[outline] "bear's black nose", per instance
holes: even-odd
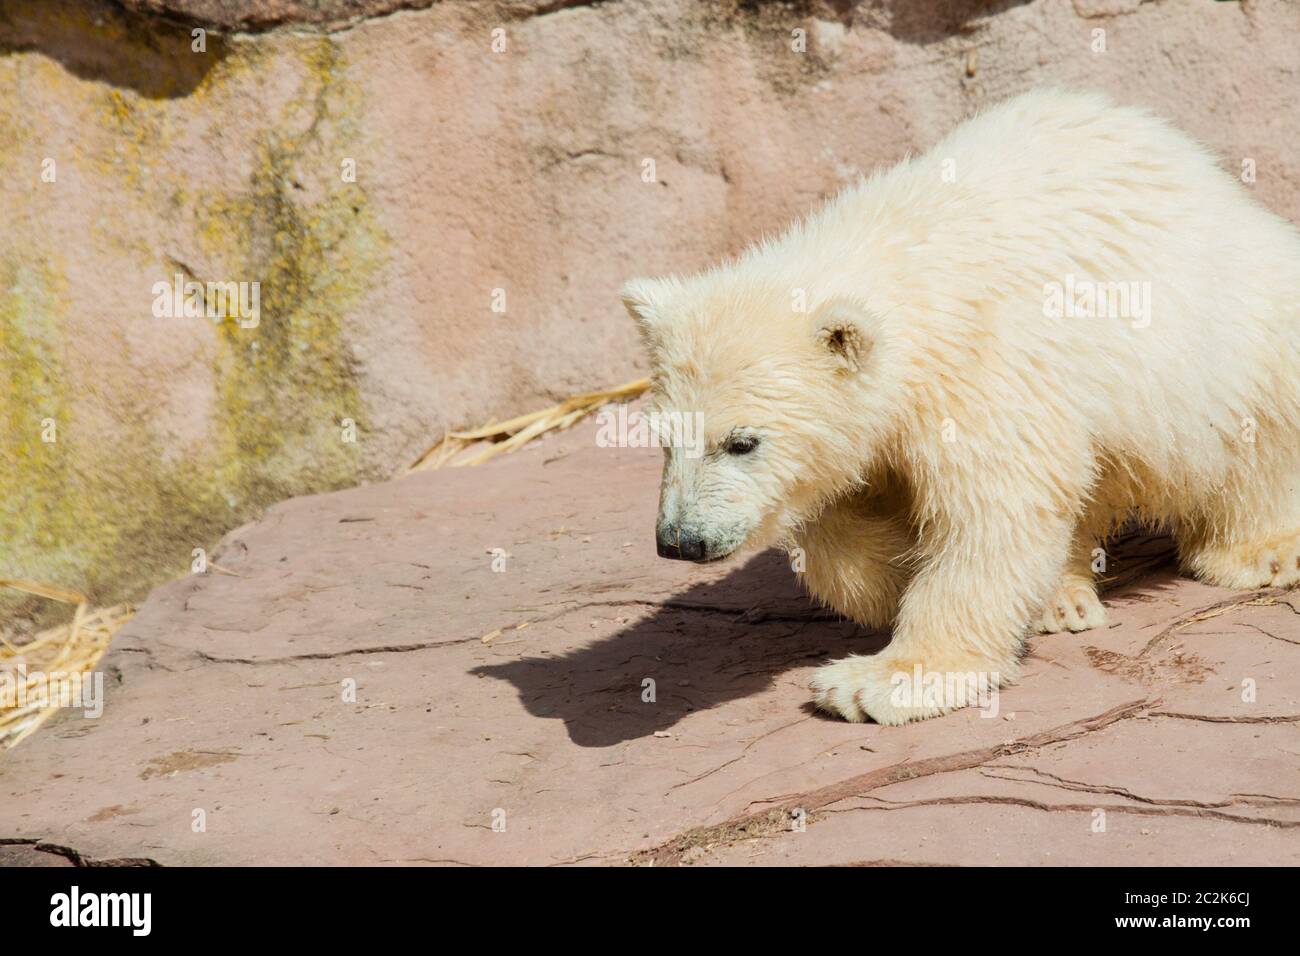
[[[657,529],[657,549],[659,557],[671,559],[699,561],[703,559],[706,553],[706,547],[703,538],[697,534],[684,531],[677,527],[662,527]]]

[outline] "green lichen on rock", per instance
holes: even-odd
[[[139,598],[151,586],[188,570],[193,547],[209,548],[219,535],[287,496],[344,487],[382,474],[382,464],[365,458],[366,413],[345,323],[384,260],[387,241],[360,185],[343,180],[340,162],[359,148],[361,98],[347,80],[337,45],[328,37],[292,37],[268,51],[258,43],[231,45],[222,62],[181,100],[162,103],[137,90],[73,81],[66,94],[96,113],[119,161],[112,170],[92,161],[89,167],[120,191],[103,197],[104,208],[132,204],[158,220],[194,223],[172,255],[108,222],[99,238],[140,270],[169,282],[177,270],[194,282],[258,282],[260,313],[256,327],[245,327],[230,307],[213,318],[163,318],[165,322],[213,323],[215,334],[200,359],[211,363],[212,405],[202,439],[181,445],[157,426],[156,395],[168,382],[133,383],[119,378],[95,383],[85,367],[87,350],[80,348],[80,365],[70,369],[65,315],[69,297],[65,266],[50,248],[19,255],[13,243],[0,252],[0,494],[0,577],[30,578],[84,590],[98,603]],[[198,111],[218,131],[230,103],[258,92],[256,70],[286,71],[299,82],[296,95],[251,124],[254,133],[232,148],[251,172],[235,187],[191,183],[172,137],[179,110]],[[41,605],[0,594],[0,614],[43,613]],[[219,275],[193,275],[178,259],[208,263]],[[41,422],[54,420],[58,441],[42,442]],[[104,330],[106,348],[122,345],[110,320]],[[5,96],[0,112],[22,108],[21,99]],[[359,441],[344,441],[346,420],[353,422]]]
[[[385,241],[359,185],[342,181],[343,146],[356,135],[353,118],[359,106],[356,95],[341,79],[342,67],[335,45],[327,38],[308,39],[302,56],[308,78],[299,100],[288,109],[302,125],[296,131],[292,119],[267,130],[256,146],[256,164],[247,190],[237,195],[198,195],[193,201],[209,256],[233,263],[239,279],[260,283],[260,320],[255,329],[246,328],[232,315],[219,321],[221,352],[216,362],[219,399],[216,440],[222,483],[242,498],[266,503],[296,493],[342,487],[368,475],[357,444],[343,441],[344,422],[351,421],[358,433],[365,433],[365,413],[343,322],[380,264]],[[300,198],[310,189],[317,199]]]
[[[40,262],[13,260],[0,263],[0,499],[5,502],[0,514],[0,538],[5,554],[45,553],[56,559],[67,546],[73,518],[58,505],[73,492],[69,444],[66,429],[70,406],[64,390],[62,345],[59,326],[62,298],[59,275]],[[14,570],[8,560],[0,564],[0,574],[13,574]]]

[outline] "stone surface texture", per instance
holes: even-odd
[[[207,571],[160,586],[109,650],[107,708],[97,720],[66,712],[0,760],[0,862],[60,864],[109,860],[186,864],[1104,864],[1255,865],[1300,863],[1300,595],[1293,592],[1230,593],[1178,577],[1151,542],[1115,549],[1107,629],[1031,638],[1022,681],[998,695],[995,714],[972,709],[901,728],[846,724],[811,712],[806,682],[825,659],[879,648],[888,639],[826,616],[804,597],[784,556],[773,552],[703,567],[656,559],[653,538],[660,452],[598,447],[591,422],[476,468],[450,469],[282,503],[224,538]]]

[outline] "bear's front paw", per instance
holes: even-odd
[[[1075,578],[1068,578],[1060,583],[1055,592],[1046,604],[1036,626],[1038,633],[1076,632],[1105,626],[1107,620],[1105,611],[1092,582]]]
[[[817,707],[852,722],[863,722],[869,718],[882,725],[897,725],[941,715],[972,704],[987,709],[991,707],[991,696],[1006,676],[993,671],[952,667],[931,668],[882,654],[873,656],[853,656],[823,666],[815,672],[810,686]]]
[[[1271,587],[1290,588],[1300,584],[1300,532],[1291,531],[1255,542],[1232,546],[1218,545],[1208,546],[1192,553],[1188,560],[1189,567],[1201,580],[1214,585],[1238,589],[1250,589]]]

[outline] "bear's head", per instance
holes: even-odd
[[[880,316],[865,302],[844,294],[805,299],[803,290],[763,278],[738,279],[719,270],[688,279],[642,279],[626,283],[620,294],[640,329],[652,363],[652,387],[649,414],[663,432],[691,437],[689,444],[667,442],[656,534],[660,556],[699,561],[721,559],[744,547],[759,548],[790,543],[792,533],[834,498],[860,485],[888,416],[887,390],[879,387],[888,361]],[[698,422],[698,428],[674,429],[673,423]]]

